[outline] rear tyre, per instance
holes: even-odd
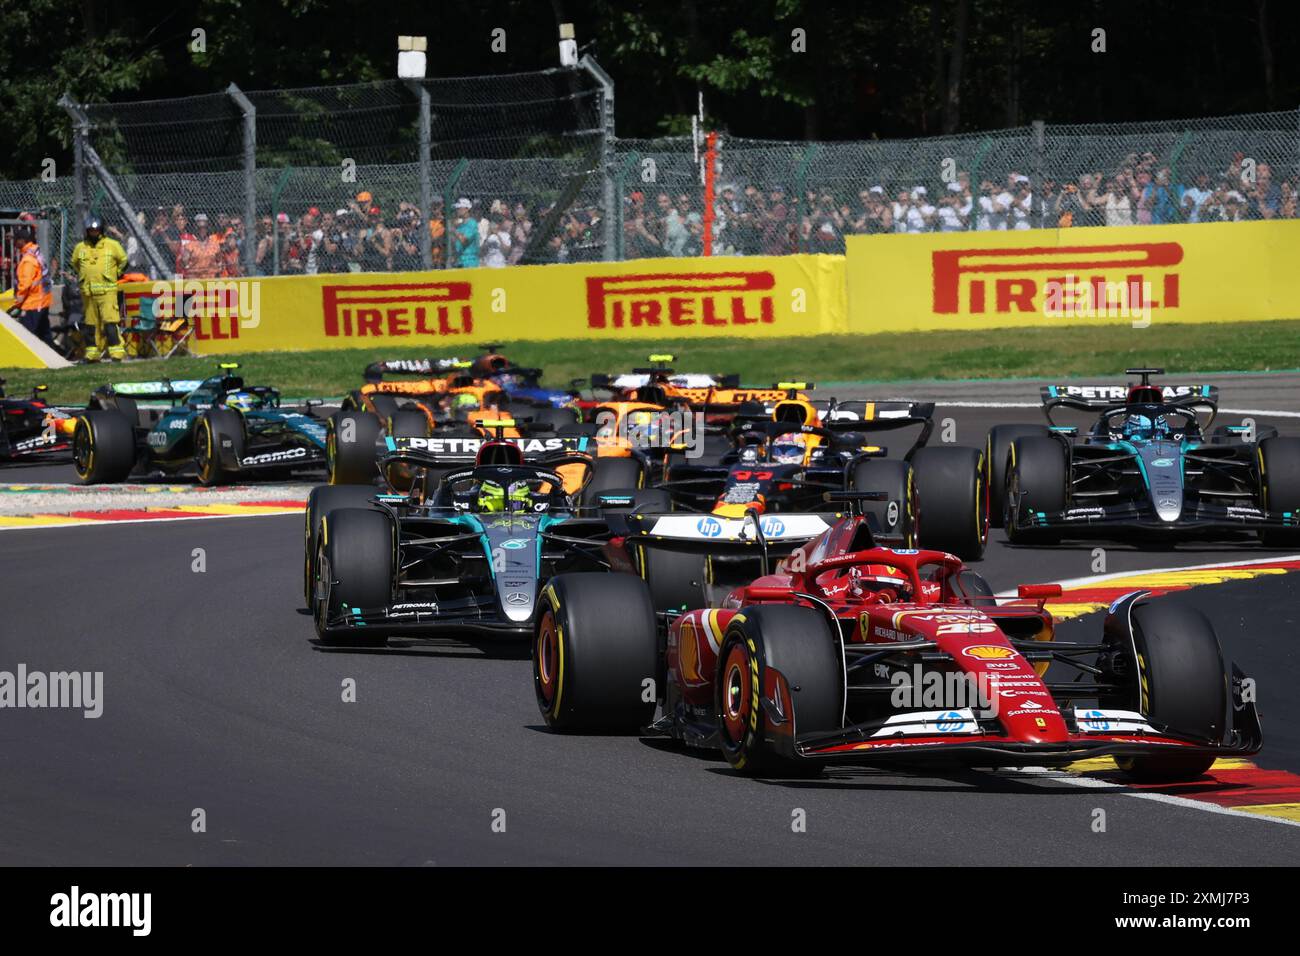
[[[918,537],[921,547],[945,551],[968,561],[981,559],[987,543],[989,523],[989,493],[984,481],[985,472],[982,450],[963,447],[936,447],[918,449],[912,460],[920,520]]]
[[[862,502],[863,513],[874,515],[879,535],[901,541],[904,548],[915,548],[917,518],[915,484],[912,468],[907,462],[887,459],[870,459],[859,463],[855,466],[850,490],[864,492],[887,492],[889,501]]]
[[[369,403],[381,421],[387,421],[400,410],[397,399],[392,395],[379,393],[372,393],[369,397]],[[359,404],[357,408],[363,408]]]
[[[637,555],[637,568],[649,587],[653,605],[656,611],[683,611],[707,606],[705,589],[706,555],[639,547]]]
[[[330,485],[372,484],[378,474],[376,466],[376,446],[383,434],[383,426],[377,416],[367,412],[339,412],[332,415],[327,426],[326,453]]]
[[[1271,517],[1280,516],[1290,511],[1293,520],[1300,521],[1300,438],[1288,437],[1273,437],[1260,442],[1258,450],[1262,509]],[[1300,545],[1300,527],[1268,529],[1261,532],[1261,542],[1268,547],[1288,548]]]
[[[375,489],[364,486],[325,486],[314,487],[309,495],[305,511],[305,568],[304,589],[305,607],[312,608],[317,552],[321,520],[332,511],[344,508],[365,508],[375,493]]]
[[[632,458],[605,458],[599,457],[594,460],[589,481],[583,488],[580,497],[581,507],[595,507],[599,505],[599,496],[601,492],[620,490],[641,489],[644,483],[644,475],[638,459]]]
[[[1027,527],[1023,523],[1023,515],[1029,512],[1055,513],[1066,509],[1069,470],[1064,446],[1054,438],[1031,436],[1013,441],[1008,459],[1005,495],[1008,539],[1015,544],[1054,544],[1061,540],[1061,532]]]
[[[1006,468],[1011,443],[1019,438],[1032,437],[1047,437],[1051,434],[1046,426],[1030,424],[995,425],[987,435],[985,451],[985,483],[991,494],[990,525],[1000,529],[1005,523],[1005,503],[1002,491],[1006,486]]]
[[[213,408],[202,413],[194,425],[194,462],[200,483],[207,486],[225,483],[233,479],[238,473],[238,463],[243,461],[245,446],[244,421],[239,413],[229,408]],[[236,467],[229,466],[231,458],[236,463]]]
[[[132,423],[117,410],[92,410],[78,414],[72,439],[74,468],[81,484],[116,483],[125,480],[133,469],[136,459],[135,433]]]
[[[1219,642],[1211,624],[1199,610],[1177,603],[1141,600],[1132,610],[1137,677],[1131,692],[1131,706],[1154,725],[1175,734],[1211,744],[1219,744],[1224,736],[1228,691],[1228,679]],[[1184,755],[1175,752],[1116,759],[1121,770],[1134,779],[1148,782],[1196,780],[1214,764],[1214,755]]]
[[[658,689],[652,683],[661,669],[654,612],[648,587],[638,577],[622,574],[581,573],[556,575],[543,589],[532,657],[534,685],[539,708],[549,728],[557,732],[636,734],[653,719]]]
[[[779,755],[768,740],[769,716],[762,702],[767,669],[774,668],[784,675],[794,700],[779,703],[793,718],[795,732],[801,736],[811,733],[834,731],[842,726],[845,686],[841,665],[841,650],[823,615],[810,608],[788,605],[766,605],[748,608],[729,623],[719,654],[714,696],[723,754],[734,769],[751,776],[807,776],[819,774],[824,766],[818,761]]]
[[[331,629],[326,626],[329,614],[357,608],[371,612],[387,608],[392,598],[396,550],[395,525],[387,514],[379,511],[354,508],[341,508],[324,515],[320,527],[313,608],[318,637],[323,644],[349,646],[383,645],[385,638],[369,636],[364,626]]]
[[[430,422],[423,412],[413,409],[396,409],[387,418],[389,434],[395,438],[405,438],[428,437],[430,433]]]
[[[578,424],[577,416],[569,409],[547,407],[543,406],[531,410],[531,423],[526,426],[529,432],[540,432],[548,435],[559,433],[561,429]]]

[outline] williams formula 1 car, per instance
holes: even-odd
[[[1268,545],[1287,547],[1300,543],[1300,438],[1278,436],[1275,427],[1247,425],[1211,427],[1218,412],[1217,388],[1205,385],[1158,386],[1150,381],[1161,369],[1128,369],[1127,374],[1140,376],[1140,382],[1129,386],[1045,386],[1041,392],[1048,426],[999,426],[990,431],[987,444],[988,480],[1005,501],[1002,516],[1010,540],[1017,543],[1053,543],[1069,537],[1203,537],[1253,533]],[[1052,414],[1063,408],[1095,413],[1094,424],[1081,436],[1075,427],[1057,425]]]
[[[940,763],[987,767],[1054,766],[1109,754],[1134,778],[1182,781],[1200,776],[1217,757],[1253,754],[1263,745],[1258,715],[1239,669],[1225,665],[1216,634],[1200,613],[1135,591],[1114,603],[1098,638],[1084,643],[1057,642],[1045,599],[1061,592],[1057,585],[1022,586],[1013,604],[993,596],[987,583],[950,553],[880,548],[870,532],[874,519],[850,514],[783,560],[777,570],[731,592],[719,607],[655,615],[642,581],[630,576],[558,575],[547,584],[537,625],[533,671],[538,706],[551,729],[636,733],[645,727],[695,748],[719,749],[734,768],[750,775],[807,775],[835,763],[874,765]],[[648,531],[640,537],[647,547],[682,547]],[[657,687],[659,701],[646,700],[643,689]]]
[[[134,473],[195,474],[201,483],[210,485],[256,477],[282,477],[301,469],[322,469],[325,465],[326,424],[314,415],[312,403],[300,408],[281,407],[279,391],[267,386],[248,386],[236,373],[236,364],[222,363],[218,374],[204,380],[124,383],[99,388],[92,396],[89,409],[76,415],[72,441],[74,467],[83,484],[121,482]],[[170,402],[170,407],[161,410],[138,407],[137,400]]]

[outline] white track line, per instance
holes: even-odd
[[[1082,775],[1077,775],[1051,768],[1023,767],[1014,768],[1016,772],[1044,777],[1055,782],[1062,782],[1082,788],[1116,790],[1121,791],[1120,795],[1130,796],[1175,806],[1234,817],[1264,821],[1300,828],[1300,822],[1265,814],[1247,812],[1239,809],[1167,794],[1133,790],[1122,784]]]
[[[1168,574],[1177,572],[1210,570],[1272,564],[1287,561],[1300,561],[1300,554],[1294,554],[1263,558],[1255,558],[1230,562],[1216,562],[1200,565],[1145,569],[1111,572],[1047,583],[1059,584],[1063,589],[1092,586],[1111,580],[1138,575]],[[1015,588],[997,593],[996,597],[1017,597]]]

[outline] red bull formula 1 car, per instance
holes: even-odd
[[[559,575],[543,589],[534,656],[534,680],[541,713],[554,731],[639,731],[661,706],[663,715],[649,729],[696,748],[719,749],[734,768],[751,775],[802,775],[835,763],[871,765],[957,763],[980,767],[1052,766],[1107,754],[1138,780],[1185,780],[1200,776],[1217,757],[1257,753],[1263,743],[1258,716],[1239,669],[1225,664],[1216,634],[1200,613],[1135,592],[1115,602],[1097,639],[1079,644],[1055,640],[1052,615],[1042,605],[1060,586],[1022,586],[1015,604],[994,597],[984,579],[946,552],[878,547],[870,528],[875,519],[849,514],[784,559],[777,570],[731,591],[718,607],[655,614],[643,582],[629,575]],[[694,547],[659,532],[657,517],[629,514],[625,533],[648,547]],[[753,521],[752,544],[761,547],[761,523]]]

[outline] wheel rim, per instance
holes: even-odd
[[[79,477],[84,478],[89,475],[93,464],[93,456],[94,452],[91,437],[89,423],[82,419],[74,431],[73,446],[73,453],[75,469]]]
[[[539,695],[548,712],[555,701],[559,680],[559,644],[556,624],[552,612],[546,611],[539,625],[535,658],[538,690]]]
[[[195,461],[201,479],[207,481],[211,476],[211,447],[209,427],[205,418],[198,430],[195,440]]]
[[[724,735],[732,748],[738,747],[745,735],[747,726],[751,718],[752,692],[752,677],[747,653],[741,644],[734,643],[728,652],[722,671],[723,678],[720,686],[722,723]]]

